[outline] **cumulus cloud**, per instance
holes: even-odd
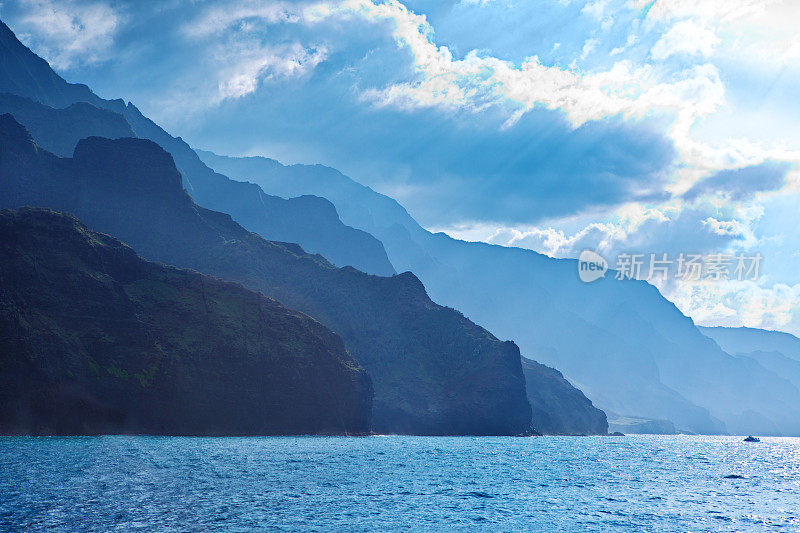
[[[731,281],[715,282],[707,282],[680,283],[659,287],[659,290],[683,312],[694,319],[700,325],[737,327],[742,326],[787,331],[796,334],[800,333],[800,284],[790,285],[783,283],[766,284],[762,282],[750,281]],[[768,272],[769,266],[768,262],[764,267]]]
[[[461,59],[455,58],[449,47],[435,44],[432,27],[424,15],[416,14],[396,0],[378,4],[365,0],[348,0],[339,4],[318,4],[305,11],[306,21],[317,22],[333,17],[360,17],[374,21],[389,21],[394,25],[393,34],[398,45],[411,53],[418,79],[366,91],[365,97],[380,106],[394,106],[404,109],[423,107],[463,108],[473,111],[481,111],[492,105],[507,105],[510,115],[506,125],[514,124],[522,114],[540,106],[564,112],[575,128],[588,121],[620,114],[627,118],[640,118],[653,111],[673,112],[681,116],[683,122],[693,123],[697,116],[713,111],[722,103],[722,86],[717,70],[710,64],[694,66],[665,81],[660,80],[655,70],[647,65],[636,65],[626,60],[619,61],[609,70],[586,74],[543,64],[537,56],[530,56],[519,65],[472,50]],[[594,43],[591,39],[584,51],[590,52]]]
[[[501,226],[483,223],[465,224],[437,229],[467,240],[527,248],[555,257],[577,257],[582,250],[589,249],[599,251],[613,267],[620,253],[655,254],[659,258],[663,252],[672,260],[680,254],[744,254],[749,257],[767,250],[770,244],[769,238],[757,234],[758,225],[765,213],[761,205],[737,206],[722,214],[712,202],[688,207],[675,200],[657,208],[649,208],[640,204],[629,204],[615,211],[616,217],[606,222],[590,222],[584,226],[585,217],[555,220],[537,227]],[[781,273],[773,255],[766,253],[760,265],[759,277],[755,280],[679,280],[671,276],[649,280],[683,312],[702,325],[749,326],[800,333],[800,283],[793,284],[779,281]],[[641,275],[646,277],[646,268]]]
[[[688,206],[678,198],[655,207],[649,207],[640,203],[630,203],[615,209],[604,217],[583,215],[549,220],[537,226],[513,226],[483,223],[463,224],[435,229],[468,240],[484,241],[500,245],[527,248],[558,258],[576,258],[583,249],[593,249],[612,259],[622,253],[667,253],[673,257],[681,253],[711,254],[723,252],[730,253],[758,251],[766,239],[758,234],[758,226],[764,214],[763,206],[756,204],[722,208],[713,202],[698,202]],[[604,222],[591,220],[605,217]]]
[[[652,59],[662,61],[674,55],[685,54],[691,55],[698,54],[704,57],[709,57],[720,42],[720,39],[713,30],[692,20],[683,20],[673,26],[656,42],[651,51]]]
[[[22,13],[19,19],[18,30],[22,39],[31,44],[57,69],[69,69],[80,63],[97,63],[110,57],[114,37],[123,17],[107,3],[75,0],[23,0],[20,5]]]
[[[719,220],[713,217],[709,217],[701,222],[704,225],[711,229],[711,231],[717,235],[724,236],[736,236],[741,235],[744,231],[742,224],[736,220]]]
[[[582,13],[587,14],[594,17],[599,20],[601,20],[604,18],[604,14],[609,4],[608,0],[593,0],[586,3],[581,10]]]
[[[207,105],[215,105],[227,100],[242,98],[256,92],[262,84],[271,81],[299,78],[311,72],[328,57],[328,48],[323,44],[303,44],[296,40],[289,42],[274,42],[269,39],[273,27],[282,24],[292,25],[300,23],[305,2],[297,2],[252,0],[236,0],[232,2],[207,4],[181,25],[181,34],[192,43],[205,50],[205,59],[210,70],[216,73],[217,91],[204,100]]]

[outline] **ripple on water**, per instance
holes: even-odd
[[[358,438],[162,438],[140,437],[51,438],[0,438],[0,530],[48,529],[70,531],[77,529],[139,531],[158,529],[249,530],[277,527],[288,530],[320,529],[379,530],[429,529],[571,531],[701,531],[799,530],[797,496],[800,485],[799,439],[763,439],[757,449],[735,437],[641,436],[620,438],[460,438],[394,437]]]

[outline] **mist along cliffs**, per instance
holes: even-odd
[[[769,369],[778,375],[791,382],[795,387],[800,388],[800,339],[789,333],[742,327],[735,328],[729,327],[700,327],[700,331],[711,339],[728,352],[745,361],[756,361],[759,365]]]
[[[344,223],[367,231],[382,240],[394,267],[416,273],[435,300],[458,309],[499,336],[514,339],[524,355],[557,368],[612,418],[651,420],[642,427],[668,427],[662,421],[669,420],[677,430],[701,433],[750,433],[800,435],[800,386],[787,380],[787,375],[766,364],[766,358],[744,358],[732,355],[698,331],[693,322],[646,282],[605,280],[589,284],[579,282],[575,261],[553,259],[528,250],[462,241],[424,230],[397,202],[350,179],[334,169],[318,165],[284,165],[267,158],[230,158],[199,151],[201,158],[213,168],[233,178],[257,183],[269,193],[287,197],[312,193],[332,200]]]
[[[355,239],[356,247],[343,245],[346,240],[334,238],[342,225],[333,207],[326,199],[305,197],[293,203],[265,194],[254,185],[237,183],[208,169],[180,138],[171,137],[129,104],[99,99],[85,86],[68,84],[54,73],[46,63],[18,42],[10,31],[1,31],[0,36],[0,89],[15,93],[0,95],[0,109],[11,112],[34,131],[41,143],[61,155],[69,155],[80,139],[88,135],[115,137],[141,136],[160,142],[175,157],[183,173],[183,184],[196,195],[204,194],[207,201],[242,198],[245,202],[230,204],[238,217],[249,222],[248,228],[271,238],[285,237],[281,233],[287,226],[274,223],[284,219],[293,221],[294,236],[307,247],[316,237],[322,237],[331,253],[357,264],[358,254],[375,259],[361,264],[362,268],[374,273],[393,272],[380,245],[378,254],[370,242],[380,242],[365,233],[370,239]],[[438,382],[442,368],[411,370],[412,391],[422,383],[441,389],[439,402],[429,402],[429,395],[423,394],[410,405],[400,396],[399,401],[390,403],[390,412],[399,413],[399,419],[407,412],[417,413],[434,406],[463,403],[467,397],[477,408],[467,403],[454,411],[440,412],[433,425],[414,422],[379,426],[382,430],[406,432],[434,432],[517,431],[528,407],[520,401],[519,380],[513,367],[519,360],[518,354],[511,358],[511,373],[516,377],[509,381],[489,368],[485,375],[487,382],[499,377],[496,388],[505,390],[508,396],[505,403],[492,404],[492,393],[485,397],[480,387],[473,387],[469,380],[460,380],[460,374],[478,373],[483,370],[481,361],[475,358],[475,343],[467,336],[454,343],[447,338],[441,356],[435,347],[430,353],[415,354],[406,361],[406,354],[393,345],[386,348],[389,353],[401,355],[393,365],[413,365],[418,358],[440,361],[439,367],[446,367],[459,383]],[[605,433],[605,426],[580,426],[586,412],[596,419],[599,411],[553,369],[542,367],[532,382],[527,369],[528,399],[534,403],[544,398],[555,400],[546,407],[555,415],[540,419],[545,414],[540,405],[536,409],[532,427],[555,433]],[[461,317],[460,322],[469,326],[465,330],[479,333],[474,337],[491,346],[501,346],[495,338]],[[27,191],[27,198],[46,203],[54,196],[60,201],[68,201],[57,191],[39,197],[35,187]],[[452,412],[465,416],[468,412],[477,417],[458,427],[453,425]],[[481,426],[481,418],[494,412],[497,417],[490,426]],[[502,343],[501,354],[518,352],[512,343]],[[305,226],[295,223],[294,212],[314,223]],[[387,305],[377,304],[381,308],[390,309],[399,303],[390,299]],[[282,245],[307,256],[297,246]],[[573,402],[576,395],[585,399],[583,403]],[[556,420],[567,422],[564,426],[552,425]],[[411,274],[404,278],[419,284]],[[418,340],[407,344],[413,345],[428,342]],[[45,103],[66,108],[62,109],[48,107]],[[211,212],[203,211],[207,218],[213,218]],[[442,315],[457,316],[448,310]],[[401,331],[399,335],[408,337],[409,332]],[[251,209],[256,203],[263,210]],[[417,301],[429,301],[426,296]],[[16,177],[24,181],[24,174]],[[385,327],[378,321],[378,328]]]
[[[132,105],[119,100],[105,100],[97,96],[85,85],[69,84],[54,72],[47,63],[23,45],[6,25],[0,22],[0,92],[11,96],[2,96],[2,112],[13,113],[45,148],[60,156],[70,156],[77,140],[89,136],[86,128],[94,128],[93,135],[112,138],[128,136],[136,136],[154,141],[172,155],[190,194],[199,204],[211,209],[236,214],[232,217],[250,230],[277,240],[298,243],[307,251],[321,254],[338,266],[352,266],[367,273],[389,276],[395,273],[381,242],[367,232],[342,224],[330,202],[322,198],[302,198],[286,199],[265,194],[257,185],[234,181],[211,170],[182,139],[171,136]],[[18,97],[26,98],[53,108],[67,108],[51,117],[59,123],[48,123],[40,120],[39,110],[22,109]],[[65,124],[67,116],[76,104],[83,113],[83,119]],[[101,111],[112,112],[115,116],[111,120]],[[126,126],[134,135],[128,135],[124,130]],[[88,103],[95,109],[86,110]]]
[[[534,409],[532,424],[535,431],[552,434],[606,434],[605,414],[591,405],[582,393],[570,385],[557,371],[528,360],[523,367],[528,398]],[[10,202],[20,204],[28,202],[51,205],[55,197],[62,206],[70,202],[70,185],[52,187],[47,178],[26,185],[23,197],[17,197]],[[13,106],[18,115],[26,118],[35,117],[38,123],[53,123],[58,121],[61,111],[43,106],[26,99],[21,99]],[[23,141],[15,145],[24,151],[36,143],[11,117],[6,117],[5,125],[8,131],[15,130],[17,135],[6,135],[6,147],[13,148],[17,139]],[[94,123],[100,110],[87,105],[82,111],[90,116],[79,124]],[[162,190],[154,185],[149,192],[158,200],[159,195],[164,194],[168,196],[176,191],[169,188]],[[383,426],[388,431],[417,432],[416,428],[410,424],[402,428]],[[12,181],[26,180],[24,171],[9,179],[10,191],[14,188]],[[37,187],[43,187],[52,193],[49,197],[36,196]],[[59,160],[39,150],[33,150],[40,156],[51,161]],[[10,99],[9,95],[0,95],[0,109]],[[59,135],[51,135],[51,143],[58,144]],[[50,171],[41,169],[33,172],[48,176]],[[66,122],[67,137],[71,134],[71,124]],[[438,431],[434,425],[425,430],[432,432]],[[87,190],[91,196],[93,186],[88,184]],[[106,124],[99,131],[109,131]],[[48,113],[55,115],[48,121]],[[114,165],[113,154],[109,165]],[[121,144],[127,141],[121,140],[114,144]],[[127,176],[135,181],[137,176]],[[52,169],[58,169],[60,165],[54,165]],[[105,142],[99,139],[88,141]],[[83,147],[76,154],[82,153]],[[429,378],[435,380],[436,375]],[[148,192],[143,188],[142,193]]]
[[[531,418],[518,350],[512,342],[502,342],[455,311],[432,303],[417,278],[409,273],[386,278],[368,275],[351,268],[336,268],[320,256],[307,254],[297,245],[268,241],[243,229],[227,215],[198,207],[181,187],[181,178],[169,154],[151,141],[127,138],[115,140],[91,138],[80,141],[72,158],[60,158],[38,147],[25,129],[9,115],[0,116],[0,205],[8,207],[45,206],[73,213],[93,229],[119,238],[150,260],[190,268],[228,280],[236,281],[316,318],[342,337],[348,350],[369,373],[374,384],[373,425],[374,431],[425,434],[518,434],[528,430]]]
[[[341,339],[316,321],[236,284],[142,260],[128,247],[106,235],[91,232],[73,217],[43,209],[0,210],[0,434],[63,434],[136,433],[182,435],[360,434],[370,432],[372,391],[368,375],[345,350]]]

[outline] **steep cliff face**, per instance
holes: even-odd
[[[0,432],[6,434],[69,434],[124,433],[215,435],[323,434],[364,433],[370,430],[371,385],[368,376],[349,355],[338,337],[313,319],[235,284],[142,260],[130,248],[108,236],[91,232],[73,217],[46,209],[0,210]]]
[[[608,424],[605,412],[593,406],[592,402],[579,390],[572,386],[559,371],[523,357],[522,363],[528,398],[532,407],[532,426],[539,433],[553,435],[604,435],[608,433]]]
[[[599,407],[620,417],[672,421],[678,430],[705,433],[727,432],[796,435],[800,430],[800,387],[789,382],[797,373],[785,372],[792,364],[774,356],[733,357],[740,349],[720,347],[699,333],[693,322],[647,282],[615,282],[612,275],[588,285],[579,281],[575,261],[553,259],[529,250],[461,241],[441,233],[433,234],[420,227],[397,202],[353,181],[336,170],[318,165],[284,165],[266,158],[230,158],[199,151],[205,163],[233,178],[257,182],[266,192],[283,196],[315,194],[332,200],[344,223],[365,230],[382,240],[396,269],[415,271],[435,301],[454,307],[502,338],[513,338],[524,354],[559,369]]]
[[[67,83],[53,71],[45,60],[37,56],[26,47],[20,43],[10,28],[0,21],[0,93],[10,93],[28,97],[53,107],[66,107],[76,102],[83,101],[91,103],[98,98],[84,85]]]
[[[759,364],[792,383],[796,388],[800,389],[800,339],[789,333],[742,327],[699,327],[700,332],[715,341],[719,346],[727,352],[735,355],[740,359],[757,361]]]
[[[69,84],[54,72],[47,63],[18,41],[12,31],[0,21],[0,92],[24,97],[39,103],[39,109],[22,109],[20,101],[10,101],[0,95],[0,113],[11,113],[32,132],[38,143],[49,151],[68,158],[79,139],[90,136],[120,137],[120,122],[125,123],[131,135],[156,142],[172,155],[188,191],[200,205],[228,213],[239,223],[269,239],[300,243],[306,250],[323,255],[335,264],[341,266],[349,265],[371,274],[388,276],[395,273],[381,242],[367,232],[344,225],[330,202],[320,198],[313,200],[289,200],[266,194],[257,185],[231,180],[207,167],[181,138],[172,136],[146,117],[133,105],[120,100],[105,100],[95,95],[84,85]],[[68,115],[84,114],[78,117],[77,123],[58,130],[36,120],[47,111],[47,106],[66,109],[50,110],[54,121],[61,121]],[[115,116],[100,120],[103,114]]]
[[[143,115],[132,105],[119,100],[108,101],[99,98],[83,86],[72,86],[53,73],[45,63],[17,41],[9,30],[0,36],[3,47],[0,51],[12,68],[5,70],[7,91],[32,98],[37,102],[9,95],[0,95],[0,112],[10,112],[31,129],[38,144],[57,155],[68,157],[81,139],[88,136],[121,137],[107,115],[114,114],[116,122],[122,121],[132,126],[133,135],[155,141],[172,154],[183,178],[183,184],[199,203],[231,214],[236,221],[268,238],[301,244],[305,250],[320,253],[337,265],[352,265],[371,274],[390,275],[394,273],[381,242],[366,232],[342,225],[334,205],[322,197],[302,194],[288,200],[265,194],[257,185],[234,181],[209,169],[182,139],[173,137]],[[400,397],[400,407],[384,402],[386,412],[395,422],[382,428],[387,431],[409,431],[418,421],[410,424],[402,413],[409,409],[429,409],[431,418],[441,420],[453,414],[445,411],[434,414],[436,407],[428,407],[423,401],[411,406]],[[77,102],[88,102],[69,108],[82,111],[84,115],[56,129],[47,125],[63,121],[64,110],[53,109],[39,102],[57,106]],[[462,405],[458,415],[467,419],[469,411],[483,412],[479,405]],[[507,343],[500,351],[504,357],[515,358],[516,347]],[[471,382],[454,380],[450,385],[455,390]],[[445,431],[425,423],[425,432]],[[315,171],[324,167],[312,167],[309,178],[313,181],[317,178]],[[430,391],[434,397],[443,398],[449,393]],[[290,179],[301,181],[305,175],[301,172]],[[360,195],[354,194],[351,201],[361,203]],[[446,431],[466,431],[454,426]],[[377,221],[381,219],[381,213],[375,213]],[[516,396],[510,402],[518,406]],[[489,345],[497,342],[490,336]],[[101,124],[105,115],[109,123]],[[88,211],[92,205],[83,205]],[[475,427],[501,427],[496,425]]]
[[[82,102],[72,104],[65,108],[56,109],[13,94],[0,93],[0,114],[5,113],[11,114],[30,132],[34,139],[49,151],[63,157],[71,156],[78,140],[91,136],[99,136],[109,138],[135,137],[136,135],[126,120],[119,114]]]
[[[74,158],[61,159],[39,148],[20,125],[7,115],[0,118],[0,205],[11,207],[27,205],[47,206],[77,214],[90,228],[110,234],[131,245],[146,258],[193,269],[238,282],[312,316],[340,335],[350,352],[372,376],[375,392],[373,422],[374,431],[427,434],[514,434],[527,431],[531,420],[518,348],[512,343],[502,342],[455,311],[432,303],[418,279],[411,272],[387,278],[368,275],[351,268],[336,268],[320,256],[307,254],[297,245],[268,241],[243,229],[227,215],[198,207],[181,187],[181,177],[168,154],[152,142],[136,139],[85,139],[76,146]]]

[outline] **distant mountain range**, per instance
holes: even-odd
[[[111,138],[143,137],[173,148],[171,155],[178,154],[190,171],[181,169],[184,184],[192,191],[193,197],[204,197],[203,204],[215,209],[237,213],[237,220],[247,225],[251,230],[285,242],[296,242],[311,252],[323,254],[340,266],[349,265],[377,275],[391,275],[395,272],[380,241],[367,233],[344,225],[330,202],[322,198],[309,196],[287,199],[265,194],[257,185],[233,181],[210,170],[183,141],[171,137],[141,115],[135,107],[125,105],[118,101],[105,101],[93,96],[93,103],[76,102],[63,109],[56,109],[14,94],[0,93],[0,112],[11,114],[26,126],[41,146],[59,156],[70,157],[79,140],[91,136]],[[150,132],[150,136],[136,134],[126,118],[133,118],[137,124],[137,131]],[[95,107],[101,104],[106,108]]]
[[[132,246],[146,258],[236,281],[316,318],[342,336],[349,351],[371,375],[375,390],[373,426],[377,431],[428,434],[515,434],[527,431],[530,423],[530,407],[526,399],[518,348],[512,342],[503,343],[456,312],[431,303],[421,283],[410,273],[386,278],[368,275],[349,267],[338,269],[319,256],[307,254],[297,245],[268,241],[248,232],[224,214],[198,207],[181,187],[181,178],[169,154],[149,140],[125,138],[114,140],[92,137],[80,141],[71,159],[58,158],[37,146],[26,131],[9,115],[1,115],[0,124],[0,206],[46,206],[78,215],[90,228],[113,235]]]
[[[227,158],[194,151],[179,138],[172,137],[128,103],[100,99],[85,86],[68,84],[3,27],[0,31],[0,92],[0,112],[9,112],[32,132],[35,142],[16,130],[16,121],[2,121],[11,142],[1,155],[3,206],[42,205],[74,212],[90,227],[123,239],[145,257],[236,281],[316,318],[341,336],[352,355],[371,374],[375,388],[374,426],[377,430],[416,433],[517,433],[531,426],[529,404],[533,406],[533,428],[549,433],[604,433],[605,416],[568,382],[576,384],[598,405],[621,419],[643,420],[643,425],[704,433],[800,434],[800,391],[795,383],[755,358],[728,354],[645,282],[602,280],[587,286],[579,282],[574,261],[554,259],[526,250],[460,241],[422,229],[398,203],[325,166],[286,166],[266,158]],[[514,343],[502,343],[471,320],[518,342],[524,355],[561,370],[522,360]],[[397,271],[414,271],[390,278],[365,275],[353,268],[337,269],[334,265],[351,265],[372,274],[389,275]],[[435,300],[464,311],[468,318],[430,301],[422,282]],[[158,143],[169,155],[144,142],[126,139],[132,135]],[[262,240],[250,231],[274,241],[297,242],[317,257],[296,246]],[[57,159],[44,148],[66,157]]]
[[[128,247],[106,235],[91,232],[74,218],[45,209],[0,210],[0,434],[61,434],[136,433],[183,435],[364,434],[370,431],[372,391],[368,375],[345,350],[340,338],[314,320],[233,283],[142,260]]]
[[[744,327],[698,327],[702,333],[716,341],[719,346],[731,354],[745,354],[758,351],[769,352],[778,352],[790,359],[800,361],[800,338],[788,333],[783,332]]]
[[[332,201],[344,223],[368,231],[382,241],[395,268],[416,272],[434,299],[461,310],[469,317],[502,337],[513,339],[519,344],[522,354],[559,369],[597,405],[621,420],[636,419],[638,427],[659,427],[701,433],[800,434],[800,388],[780,374],[754,360],[732,356],[698,331],[694,323],[646,282],[603,279],[588,285],[580,282],[575,261],[553,259],[529,250],[462,241],[426,231],[395,201],[356,182],[333,169],[319,165],[285,165],[263,157],[235,158],[197,151],[207,165],[235,179],[257,183],[268,193],[288,197],[304,194],[323,196]]]
[[[744,359],[756,361],[762,366],[791,382],[795,387],[800,388],[800,339],[788,333],[741,327],[737,328],[719,327],[699,327],[701,332],[712,339],[721,347],[728,352]]]
[[[68,84],[56,76],[39,59],[7,32],[2,51],[14,58],[3,57],[7,76],[21,78],[20,82],[6,83],[4,87],[47,87],[45,91],[34,92],[39,98],[82,110],[86,114],[83,118],[54,127],[46,126],[59,122],[65,113],[31,100],[5,95],[0,96],[0,106],[26,120],[48,146],[68,155],[70,145],[77,145],[71,168],[85,174],[108,173],[73,195],[73,186],[55,185],[44,180],[30,189],[23,188],[25,200],[49,205],[79,202],[78,209],[72,204],[68,208],[109,226],[121,227],[117,235],[135,233],[167,262],[201,264],[217,275],[242,280],[247,277],[253,287],[286,300],[295,299],[297,308],[318,307],[316,317],[328,323],[335,322],[348,333],[346,343],[355,356],[358,351],[357,344],[363,346],[366,358],[373,361],[388,356],[386,361],[374,365],[370,371],[376,381],[375,430],[422,433],[494,432],[505,433],[527,431],[529,410],[515,365],[519,364],[518,349],[511,343],[499,343],[492,335],[462,319],[455,320],[466,327],[449,327],[440,320],[432,320],[429,311],[439,309],[438,316],[458,318],[456,314],[432,304],[414,275],[407,274],[384,281],[349,270],[336,270],[319,256],[313,262],[323,266],[321,278],[330,270],[355,278],[374,280],[373,286],[384,287],[406,285],[415,289],[402,293],[423,304],[422,312],[405,305],[404,298],[385,303],[361,290],[331,282],[329,289],[343,294],[335,298],[353,297],[346,310],[318,301],[326,297],[308,279],[300,289],[269,285],[268,276],[248,274],[249,270],[261,270],[264,264],[254,266],[221,250],[217,264],[210,266],[206,252],[192,249],[193,231],[157,216],[151,219],[146,206],[142,207],[140,220],[130,221],[132,211],[119,212],[112,207],[125,201],[158,204],[178,198],[172,184],[167,187],[155,180],[147,186],[131,188],[118,180],[136,182],[157,168],[140,164],[149,157],[138,152],[144,145],[136,147],[123,141],[109,144],[100,139],[77,143],[87,132],[86,125],[94,125],[98,134],[113,137],[124,137],[130,134],[117,118],[103,124],[107,115],[93,105],[124,112],[123,119],[138,137],[147,134],[172,149],[172,154],[184,163],[183,182],[197,196],[199,190],[186,177],[192,174],[210,197],[243,196],[243,191],[255,192],[253,198],[263,205],[264,194],[255,187],[234,182],[206,168],[182,140],[171,137],[142,115],[129,103],[100,100],[87,89]],[[534,430],[556,433],[606,433],[605,416],[555,370],[533,363],[539,370],[535,373],[526,372],[530,403],[548,399],[549,418],[532,420]],[[313,238],[313,231],[330,237],[330,225],[342,224],[328,201],[316,198],[297,203],[299,214],[318,224],[305,236]],[[113,148],[101,157],[85,157],[86,165],[74,163],[84,158],[86,147]],[[219,217],[194,205],[192,209],[219,231]],[[239,244],[236,236],[243,230],[228,220],[224,227],[232,236],[227,244]],[[86,201],[97,194],[116,196],[111,203]],[[259,232],[273,238],[277,228],[262,224]],[[9,183],[25,182],[25,172],[12,173]],[[279,243],[270,243],[304,256],[308,256],[297,247]],[[402,367],[409,377],[395,380],[391,374]],[[280,267],[302,279],[303,268]],[[74,94],[88,105],[68,103]],[[320,205],[329,216],[321,217],[313,215]],[[410,401],[401,393],[396,399],[390,395],[405,390]],[[53,161],[51,157],[34,148],[33,152]],[[176,250],[171,247],[171,238],[180,241]],[[44,81],[26,80],[30,76],[41,76]],[[44,175],[59,175],[59,171],[45,170]],[[544,413],[544,407],[536,404],[535,413]],[[184,252],[195,255],[190,259],[179,257]],[[137,153],[126,155],[121,145]],[[45,197],[37,197],[37,188],[45,191]],[[171,231],[159,234],[163,223]],[[181,209],[173,208],[171,215],[181,215]],[[362,330],[363,323],[373,324],[367,331]],[[399,314],[405,318],[399,322],[393,317]],[[69,162],[62,160],[59,164],[69,167]],[[426,329],[437,333],[426,336]],[[154,150],[150,155],[161,160]],[[385,394],[392,400],[383,402]],[[250,217],[252,225],[259,221]]]

